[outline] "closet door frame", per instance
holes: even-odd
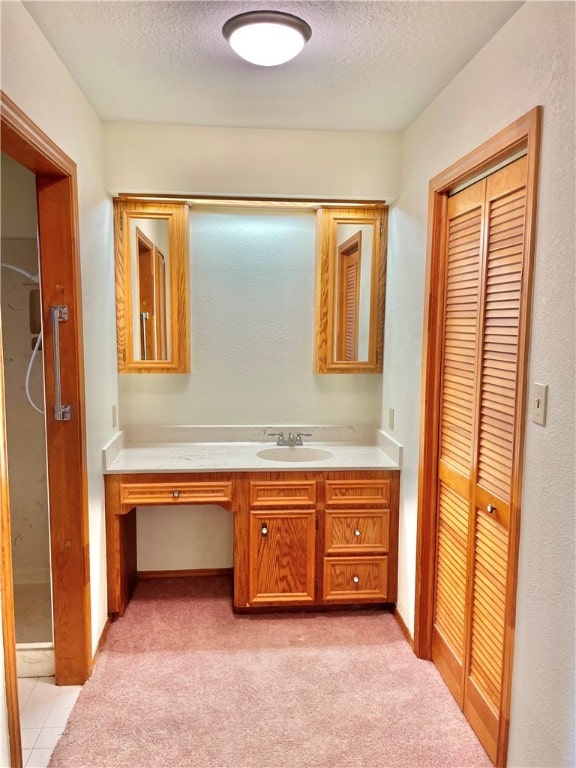
[[[432,640],[435,583],[438,467],[440,416],[439,402],[441,379],[443,312],[444,297],[441,288],[444,284],[445,220],[449,193],[488,172],[524,149],[527,155],[527,204],[525,226],[526,289],[521,298],[517,392],[519,405],[514,437],[516,449],[513,461],[510,509],[510,543],[508,563],[501,714],[502,725],[499,736],[497,765],[505,766],[508,744],[520,520],[520,512],[527,383],[526,379],[528,358],[534,246],[542,112],[542,107],[537,106],[432,179],[429,184],[428,234],[423,345],[419,471],[416,586],[414,649],[418,658],[432,658]]]

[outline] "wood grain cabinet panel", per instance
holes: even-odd
[[[369,601],[369,602],[386,600],[388,596],[388,559],[385,555],[381,557],[331,558],[324,558],[324,600],[329,601],[334,600],[338,601],[345,600],[353,602]]]
[[[385,478],[357,478],[344,476],[340,479],[327,479],[325,483],[325,531],[322,598],[325,603],[395,602],[397,579],[398,475],[389,475]]]
[[[309,604],[314,602],[315,590],[315,510],[254,510],[250,512],[249,551],[249,568],[250,572],[249,601],[251,605],[266,604]]]
[[[375,511],[357,510],[349,511],[327,510],[325,520],[325,551],[327,555],[358,553],[387,553],[389,546],[389,529],[390,513],[389,509]]]
[[[169,483],[154,482],[122,484],[120,489],[121,503],[123,507],[132,507],[140,505],[181,504],[228,504],[232,498],[232,482],[182,482],[177,480]]]
[[[316,481],[290,480],[282,481],[250,481],[250,505],[251,509],[280,507],[284,508],[295,507],[308,507],[315,506],[317,494],[316,487]]]
[[[351,507],[374,506],[390,506],[390,480],[361,480],[325,480],[326,507]]]

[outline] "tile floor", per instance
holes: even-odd
[[[55,686],[53,677],[40,677],[36,678],[19,678],[18,682],[23,758],[24,768],[45,768],[48,764],[53,750],[65,726],[82,686]]]

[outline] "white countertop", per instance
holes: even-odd
[[[199,426],[147,426],[129,428],[117,433],[103,449],[103,470],[105,474],[165,472],[178,472],[303,471],[400,469],[402,447],[387,434],[370,426],[327,427],[323,426],[259,426],[255,427]],[[267,436],[271,431],[283,433],[312,432],[312,437],[304,437],[304,449],[321,448],[330,451],[331,457],[315,461],[272,461],[258,456],[258,451],[276,446],[276,438]],[[296,456],[300,446],[289,449]]]

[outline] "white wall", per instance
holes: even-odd
[[[306,259],[290,269],[307,269],[299,274],[282,269],[277,276],[290,282],[284,287],[273,285],[258,293],[263,298],[260,316],[266,318],[265,328],[250,321],[254,314],[245,314],[240,324],[234,323],[234,346],[228,341],[224,354],[235,348],[234,359],[215,353],[223,337],[222,312],[206,302],[207,290],[215,291],[214,283],[206,285],[207,270],[197,267],[193,223],[191,236],[192,370],[190,377],[131,375],[121,376],[120,418],[123,425],[154,422],[175,423],[364,423],[379,421],[380,384],[376,376],[313,376],[312,369],[314,246],[307,247]],[[144,192],[207,195],[348,198],[390,200],[398,194],[400,136],[396,133],[368,133],[206,128],[187,126],[108,123],[104,125],[106,185],[111,192]],[[216,301],[220,308],[235,306],[238,312],[243,300],[236,286],[226,279],[231,269],[219,259],[211,270],[211,277],[223,283]],[[266,353],[266,366],[254,377],[253,343],[261,335],[284,340]],[[302,297],[280,311],[275,306],[275,294],[283,294],[299,280]],[[248,261],[245,266],[255,285],[263,288],[258,264]],[[299,340],[298,354],[287,353],[285,339]],[[234,387],[227,379],[233,366]],[[273,243],[268,258],[275,258]]]
[[[190,376],[122,375],[120,385],[120,418],[123,425],[157,422],[174,424],[357,423],[378,423],[382,386],[377,376],[316,376],[312,373],[314,255],[313,239],[306,247],[306,258],[290,270],[284,269],[280,260],[271,283],[263,285],[260,266],[254,261],[244,261],[245,279],[258,287],[258,307],[245,301],[237,285],[229,281],[231,261],[216,259],[208,272],[197,257],[194,218],[191,229],[191,288],[192,372]],[[104,125],[106,184],[111,192],[191,193],[198,195],[215,195],[349,198],[389,200],[398,194],[400,134],[264,130],[108,123]],[[263,338],[281,340],[269,345],[264,359],[254,344]],[[242,321],[224,324],[224,312],[233,305]],[[267,259],[269,265],[279,249],[271,242]],[[233,328],[233,335],[225,341],[226,328]],[[299,295],[295,294],[296,280],[301,287]]]
[[[378,424],[382,390],[381,376],[326,376],[313,374],[315,237],[315,214],[299,214],[255,212],[229,213],[220,211],[209,213],[191,212],[190,252],[192,373],[187,376],[126,374],[120,377],[120,412],[123,425],[153,423],[188,424]]]
[[[391,214],[385,354],[384,414],[395,408],[395,436],[404,446],[400,532],[399,611],[409,627],[413,628],[420,385],[427,212],[427,187],[429,179],[539,103],[544,109],[529,373],[529,380],[549,383],[548,423],[545,429],[527,421],[523,487],[518,596],[509,755],[509,766],[566,766],[575,764],[574,733],[574,468],[575,464],[574,385],[575,378],[574,293],[574,167],[574,66],[575,6],[571,3],[526,3],[406,131],[403,137],[401,194]]]
[[[112,435],[111,410],[117,399],[115,332],[114,279],[111,202],[105,191],[103,183],[102,127],[97,116],[20,2],[2,2],[1,7],[2,37],[1,86],[4,92],[65,152],[77,163],[80,231],[80,247],[83,293],[89,507],[90,564],[93,647],[96,643],[106,618],[105,536],[101,448]]]
[[[391,200],[398,195],[400,133],[314,131],[212,128],[178,125],[106,123],[104,127],[106,187],[111,193],[134,192],[237,196],[306,197]]]

